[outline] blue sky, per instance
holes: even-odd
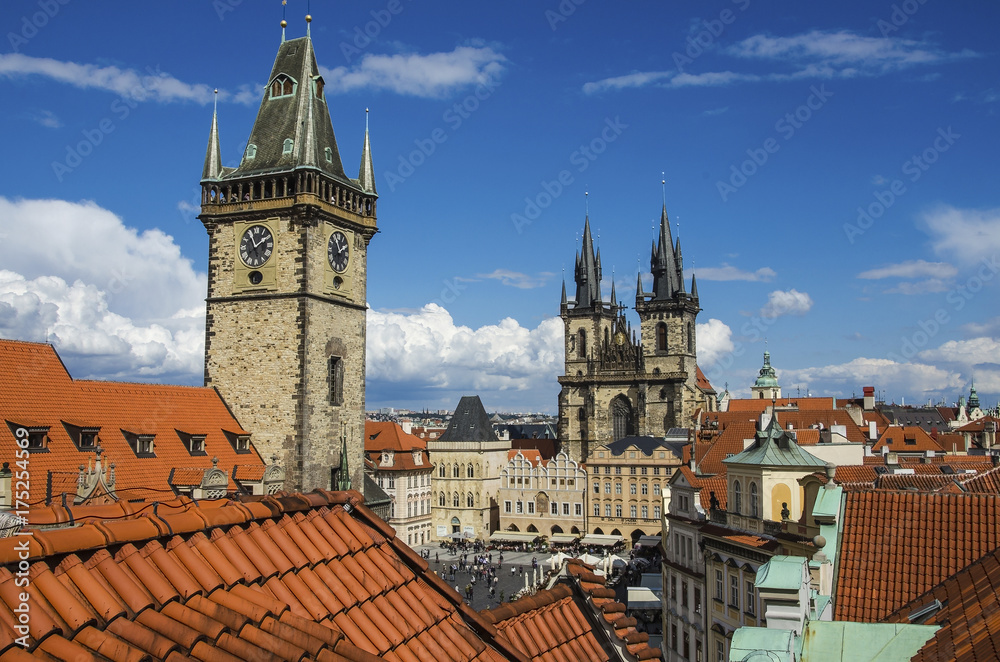
[[[716,387],[745,396],[760,366],[765,336],[784,391],[847,396],[873,384],[892,402],[956,401],[974,376],[985,405],[1000,398],[1000,313],[997,302],[1000,238],[998,182],[1000,83],[995,38],[1000,6],[969,1],[807,3],[739,1],[614,3],[576,0],[492,3],[381,1],[334,5],[316,0],[312,30],[345,171],[356,172],[369,108],[381,227],[369,251],[368,406],[453,407],[462,394],[479,393],[488,408],[556,411],[563,334],[557,315],[563,269],[570,277],[587,206],[602,254],[606,296],[614,276],[620,300],[633,301],[637,268],[648,271],[649,248],[664,196],[688,269],[699,275],[699,362]],[[0,7],[0,116],[7,130],[0,190],[0,336],[54,342],[74,376],[199,384],[201,380],[207,240],[197,216],[198,185],[217,87],[223,162],[238,164],[280,39],[281,4],[232,0],[144,4],[71,0],[9,0]],[[304,34],[305,1],[289,0],[289,38]]]

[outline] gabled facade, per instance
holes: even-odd
[[[510,450],[508,463],[500,472],[499,504],[500,508],[500,530],[505,531],[535,533],[547,536],[562,534],[582,534],[586,529],[586,515],[585,511],[587,476],[586,471],[562,451],[546,462],[536,451]]]
[[[405,538],[407,545],[422,545],[431,540],[432,481],[433,467],[424,441],[403,431],[397,423],[365,421],[366,447],[366,471],[391,500],[387,521],[396,531],[401,540]]]
[[[358,180],[345,175],[330,117],[324,80],[318,68],[310,36],[281,41],[244,154],[237,168],[222,167],[217,115],[213,119],[201,182],[201,216],[209,241],[205,385],[218,389],[241,421],[253,430],[265,456],[276,455],[287,469],[289,485],[300,490],[350,484],[362,489],[364,436],[366,276],[368,243],[377,231],[375,192],[369,139],[365,134]],[[350,476],[340,476],[345,466]]]
[[[595,250],[588,217],[585,221],[582,247],[574,263],[575,297],[569,300],[564,282],[560,311],[565,333],[565,366],[559,399],[559,439],[573,460],[589,463],[593,447],[630,436],[666,436],[670,428],[691,426],[696,409],[716,408],[715,391],[696,367],[696,316],[700,310],[696,280],[692,277],[690,289],[685,284],[680,242],[673,244],[667,214],[663,208],[658,242],[654,242],[651,258],[653,292],[644,293],[641,274],[637,280],[635,308],[641,322],[638,336],[625,317],[625,308],[617,301],[613,282],[610,301],[604,301],[601,291],[602,274],[600,252]]]
[[[434,540],[457,538],[486,540],[500,526],[499,498],[501,470],[507,466],[511,442],[499,440],[478,396],[464,396],[458,404],[447,429],[439,438],[427,441],[427,449],[435,466],[432,479],[432,517]]]

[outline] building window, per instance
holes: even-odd
[[[332,149],[328,147],[324,149],[325,157],[325,158],[328,163],[332,163],[333,159],[332,154]]]
[[[395,488],[395,480],[393,475],[389,474],[387,478],[387,486],[390,490]]]
[[[654,506],[653,508],[654,514],[654,518],[659,519],[660,519],[661,515],[661,507],[659,506]]]
[[[690,641],[689,634],[686,630],[683,634],[683,651],[682,653],[684,658],[688,658],[690,651]]]
[[[653,495],[656,496],[661,496],[661,489],[659,484],[654,482],[653,487]]]
[[[671,576],[670,581],[670,599],[676,602],[677,598],[677,581],[676,576]]]
[[[596,503],[594,505],[594,517],[596,518],[600,517],[600,504]]]
[[[672,650],[678,650],[678,646],[677,625],[675,624],[671,624],[671,643],[670,645]]]
[[[438,469],[438,473],[440,478],[445,478],[446,476],[446,469],[444,464],[440,464]]]
[[[622,516],[622,505],[620,504],[616,504],[615,507],[615,516],[619,518],[623,517]]]
[[[472,508],[475,506],[475,502],[474,497],[472,493],[468,493],[467,496],[467,506],[468,508]]]
[[[653,475],[660,475],[660,467],[653,467]]]
[[[293,151],[294,141],[289,138],[284,140],[282,154],[285,155],[292,154]]]
[[[584,329],[579,329],[577,336],[577,358],[586,358],[586,333]]]
[[[622,471],[622,469],[620,466],[616,466],[614,471],[615,475],[621,475]]]
[[[644,505],[642,506],[641,507],[641,517],[644,519],[648,519],[648,506]]]
[[[517,514],[522,514],[523,512],[523,502],[519,500],[515,502],[515,505]]]
[[[717,662],[726,662],[725,649],[725,642],[721,640],[717,641],[716,648],[716,654]]]
[[[621,495],[622,493],[622,485],[620,482],[616,482],[615,485],[615,494],[617,495]]]
[[[730,574],[730,584],[729,603],[731,607],[738,609],[739,607],[739,578],[738,573],[734,572]]]
[[[724,591],[723,574],[722,570],[715,570],[716,581],[715,598],[720,601],[724,601]]]
[[[453,478],[459,478],[459,466],[458,464],[454,464],[452,468],[452,474]]]
[[[758,496],[757,484],[754,482],[750,482],[748,492],[750,515],[755,518],[759,517]]]
[[[329,395],[330,405],[339,406],[343,404],[343,391],[344,367],[342,358],[338,356],[331,356],[328,360],[328,377]]]
[[[578,503],[574,504],[574,512],[575,516],[580,517],[582,516],[582,504]]]
[[[595,494],[600,494],[600,483],[596,481],[593,485]]]
[[[635,505],[631,505],[630,508],[630,517],[634,519],[637,517],[637,506]]]
[[[636,475],[637,473],[637,468],[633,466],[634,467],[630,467],[630,475]]]
[[[688,605],[688,585],[686,581],[681,583],[681,606],[686,608]]]
[[[609,519],[612,515],[612,507],[610,504],[606,504],[605,507],[605,517]]]
[[[256,145],[252,144],[248,144],[245,153],[245,158],[248,160],[254,160],[257,150]]]
[[[439,499],[438,499],[440,507],[444,507],[446,504],[446,500],[444,492],[440,492],[442,493],[439,493]],[[508,511],[509,513],[509,508]]]
[[[453,507],[456,508],[460,507],[460,501],[458,493],[457,492],[453,494]]]
[[[512,502],[509,500],[505,500],[504,505],[504,512],[510,514],[512,511]]]
[[[607,475],[611,473],[611,467],[609,466],[605,466],[604,469],[604,474]]]
[[[756,603],[755,594],[754,582],[750,580],[745,580],[745,609],[748,614],[753,615],[756,613],[755,604]]]
[[[632,495],[636,495],[637,493],[637,486],[635,483],[631,483],[629,487],[630,487],[630,494]]]
[[[527,502],[526,503],[527,509],[527,513],[530,514],[534,514],[535,512],[535,502],[533,501],[529,501]]]
[[[667,328],[665,323],[659,323],[656,328],[656,347],[657,351],[667,351]]]
[[[613,435],[613,440],[617,440],[635,434],[632,417],[632,406],[628,399],[624,396],[619,395],[611,402],[611,412]]]
[[[694,612],[700,614],[702,610],[701,592],[701,588],[696,585],[694,588]]]
[[[741,486],[739,480],[734,480],[733,484],[734,510],[735,514],[742,514],[742,501]]]
[[[570,514],[570,506],[571,504],[567,502],[563,502],[563,515],[565,516],[569,516]]]
[[[270,97],[274,98],[286,96],[293,94],[296,86],[294,81],[285,75],[280,75],[273,80],[270,89]]]
[[[556,516],[559,514],[558,502],[551,502],[550,505],[550,514]]]
[[[315,87],[315,94],[318,99],[322,99],[324,91],[325,83],[322,78],[317,78],[314,83]]]
[[[648,483],[642,483],[641,486],[640,493],[643,495],[648,495],[649,489]]]
[[[467,467],[467,478],[473,478],[474,476],[474,465],[470,463]]]

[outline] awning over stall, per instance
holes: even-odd
[[[623,536],[594,534],[587,534],[581,541],[581,545],[606,546],[614,546],[624,541]]]
[[[525,533],[505,531],[499,531],[492,533],[489,540],[492,542],[530,543],[535,541],[539,538],[539,534],[533,533]]]

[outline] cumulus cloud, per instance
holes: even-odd
[[[525,328],[511,318],[476,329],[456,324],[449,312],[438,304],[429,303],[413,314],[370,310],[367,317],[367,375],[370,387],[378,388],[380,383],[403,382],[413,385],[414,389],[444,389],[469,392],[524,391],[536,388],[553,388],[563,366],[564,341],[562,320],[555,318],[545,319],[534,329]],[[551,407],[551,402],[543,402],[544,407]]]
[[[693,270],[699,279],[711,281],[736,281],[767,282],[773,280],[777,275],[775,271],[768,267],[763,267],[752,272],[745,271],[732,266],[727,263],[723,263],[721,267],[699,267]]]
[[[934,278],[916,282],[902,282],[894,287],[885,290],[885,294],[919,295],[929,293],[938,293],[946,291],[949,289],[948,283],[939,279]]]
[[[917,355],[923,360],[958,364],[963,366],[970,367],[986,363],[1000,363],[1000,339],[989,337],[979,337],[963,340],[954,340],[946,342],[937,348],[922,351]]]
[[[974,51],[947,52],[929,42],[889,37],[872,37],[847,31],[814,31],[786,37],[754,35],[725,50],[725,54],[740,60],[768,60],[778,62],[785,70],[760,74],[728,70],[711,72],[689,73],[676,70],[633,72],[584,84],[582,92],[589,94],[654,85],[671,88],[725,86],[740,83],[835,79],[878,76],[912,67],[938,64],[979,56]]]
[[[6,246],[4,269],[0,274],[0,336],[53,343],[70,366],[74,376],[113,379],[145,378],[198,383],[203,365],[205,273],[196,272],[170,236],[156,229],[140,232],[126,225],[117,215],[90,202],[71,202],[56,200],[9,200],[0,196],[0,231]]]
[[[387,90],[398,94],[432,98],[440,97],[457,89],[497,79],[504,70],[507,58],[488,46],[459,46],[452,51],[427,54],[366,54],[355,64],[350,67],[343,66],[332,69],[320,68],[328,84],[327,89],[332,92],[350,92],[360,89]]]
[[[984,259],[996,260],[1000,252],[1000,208],[983,210],[961,209],[950,206],[940,206],[926,213],[922,218],[932,239],[931,243],[936,253],[959,261],[967,266]]]
[[[805,314],[811,309],[813,302],[810,296],[806,293],[793,289],[786,291],[777,290],[770,293],[766,304],[760,309],[759,314],[765,318],[772,319],[786,315],[793,315],[800,316]]]
[[[33,121],[47,128],[61,128],[63,125],[62,121],[51,111],[47,110],[39,110],[29,114],[29,118]]]
[[[696,327],[698,362],[704,369],[708,369],[723,357],[732,352],[735,348],[731,328],[720,320],[712,318],[706,323],[699,323]]]
[[[928,277],[939,279],[951,278],[957,274],[957,268],[946,262],[928,262],[924,260],[910,260],[896,264],[892,264],[862,272],[857,277],[863,279],[906,278],[910,279]]]
[[[868,358],[860,357],[846,363],[798,369],[785,369],[782,373],[782,385],[786,392],[797,386],[810,389],[814,393],[845,394],[859,391],[862,386],[873,385],[886,392],[887,398],[899,401],[899,396],[921,397],[935,396],[951,392],[962,387],[963,381],[959,373],[923,363],[901,363],[888,359]]]
[[[204,105],[213,102],[214,90],[210,85],[186,83],[157,69],[148,68],[144,73],[133,69],[63,61],[50,58],[33,57],[19,53],[0,54],[0,77],[15,78],[37,76],[83,89],[96,89],[114,93],[124,98],[135,101],[175,102],[188,101]],[[248,85],[243,85],[235,92],[219,90],[220,101],[230,101],[246,104],[257,103],[262,94]]]

